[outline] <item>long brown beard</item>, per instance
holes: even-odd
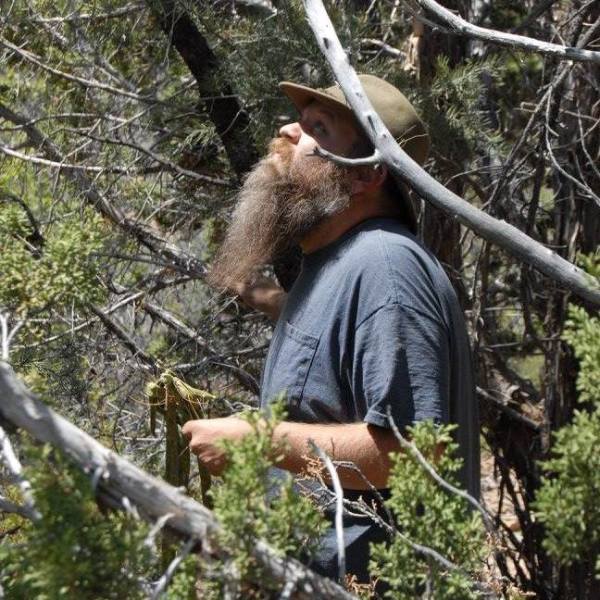
[[[304,237],[326,218],[336,214],[348,206],[350,199],[350,190],[347,170],[332,163],[316,157],[309,157],[291,162],[294,146],[285,139],[277,138],[270,144],[270,154],[264,159],[248,174],[238,195],[238,199],[226,235],[208,275],[208,282],[214,287],[221,289],[235,289],[237,284],[250,282],[262,266],[270,262]],[[276,152],[280,154],[282,168],[278,169],[272,156]]]

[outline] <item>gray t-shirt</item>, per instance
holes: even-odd
[[[479,493],[479,428],[469,344],[462,312],[451,284],[439,263],[400,222],[388,218],[376,218],[363,222],[329,245],[304,257],[301,271],[289,294],[273,334],[263,374],[260,405],[266,407],[269,401],[283,391],[287,392],[288,420],[310,423],[341,423],[364,422],[387,428],[387,406],[399,428],[427,419],[458,424],[456,436],[465,463],[461,478],[463,484],[476,498]],[[353,551],[361,565],[366,562],[365,550],[352,551],[353,527],[359,526],[358,536],[366,549],[368,539],[377,537],[374,525],[347,520],[346,542],[351,566]],[[335,566],[335,546],[332,538],[323,543],[330,555],[321,558]],[[316,569],[329,574],[329,566]]]

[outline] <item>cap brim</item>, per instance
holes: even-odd
[[[286,81],[279,84],[279,88],[291,101],[300,113],[312,102],[316,101],[353,115],[351,108],[347,104],[343,96],[339,99],[335,98],[330,95],[318,90],[305,86]]]

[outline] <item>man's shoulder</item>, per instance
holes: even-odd
[[[442,268],[434,255],[400,222],[390,218],[378,218],[366,221],[357,227],[356,234],[352,236],[344,251],[345,259],[355,267],[370,271],[374,268],[384,269],[387,275],[398,276],[405,276],[412,273],[424,275],[428,272],[433,274]]]
[[[348,267],[369,284],[386,291],[387,301],[392,302],[439,316],[443,312],[448,301],[453,302],[455,298],[453,289],[441,265],[434,255],[401,223],[392,219],[373,219],[364,223],[348,245],[344,260]]]

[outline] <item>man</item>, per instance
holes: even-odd
[[[479,461],[478,428],[468,341],[462,314],[452,287],[438,262],[414,236],[414,218],[405,190],[396,185],[385,165],[342,167],[313,154],[316,147],[350,158],[370,153],[370,146],[337,85],[321,91],[285,82],[280,86],[300,112],[299,121],[282,127],[268,154],[246,178],[225,240],[212,269],[211,282],[218,287],[230,289],[277,321],[263,373],[261,407],[281,392],[287,393],[288,419],[276,428],[276,438],[286,440],[288,451],[278,467],[299,474],[307,465],[311,439],[335,460],[353,462],[375,487],[385,491],[390,465],[388,454],[399,449],[387,419],[388,407],[398,428],[426,419],[458,423],[457,438],[465,464],[461,480],[471,493],[478,496]],[[417,162],[424,163],[428,149],[428,136],[413,107],[397,89],[377,77],[361,75],[364,90],[391,133]],[[249,432],[248,424],[236,417],[189,422],[183,427],[192,448],[215,474],[223,468],[223,455],[214,443],[223,438],[238,440]],[[367,580],[368,542],[382,539],[382,533],[370,520],[346,515],[344,522],[347,568],[362,581]],[[260,267],[285,251],[293,241],[299,243],[304,255],[300,275],[287,295],[274,283],[258,275]],[[336,542],[331,529],[312,568],[328,576],[336,576]],[[352,469],[338,469],[346,497],[368,496],[364,479]]]

